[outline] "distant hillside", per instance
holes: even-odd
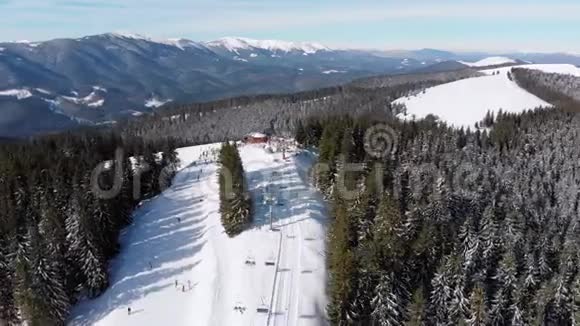
[[[19,137],[60,131],[81,126],[110,125],[133,117],[151,114],[167,106],[262,94],[286,94],[342,85],[362,78],[386,75],[407,75],[411,73],[431,73],[460,70],[468,67],[458,61],[477,66],[510,62],[523,63],[517,59],[543,62],[551,60],[577,62],[576,57],[564,55],[504,54],[505,60],[490,60],[487,53],[457,53],[432,49],[408,51],[352,50],[330,48],[318,43],[279,41],[229,37],[209,42],[198,42],[186,39],[157,40],[142,36],[129,34],[108,33],[73,39],[58,39],[42,42],[0,42],[0,136]]]
[[[342,84],[361,77],[390,73],[410,71],[422,65],[418,62],[400,58],[387,58],[360,51],[334,50],[314,44],[228,38],[213,42],[202,43],[184,39],[156,40],[137,35],[111,33],[74,39],[57,39],[39,43],[26,42],[0,43],[0,136],[17,136],[43,133],[83,125],[94,125],[152,112],[158,107],[168,103],[190,103],[244,95],[283,93],[290,93]]]

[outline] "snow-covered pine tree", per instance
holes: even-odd
[[[429,303],[429,307],[431,322],[436,325],[445,325],[448,323],[449,313],[449,305],[452,299],[452,283],[449,257],[447,257],[442,260],[440,265],[431,282],[432,288]]]
[[[359,270],[353,283],[353,287],[355,288],[354,293],[349,301],[352,302],[349,306],[347,312],[347,320],[350,324],[357,325],[371,325],[372,302],[374,290],[376,286],[376,271],[366,268]],[[363,264],[368,265],[366,262],[360,262],[357,264]]]
[[[388,274],[382,274],[376,287],[372,301],[372,311],[371,315],[372,319],[372,325],[383,326],[389,326],[402,325],[404,318],[403,312],[404,308],[403,304],[397,294],[393,282],[393,276]]]
[[[451,323],[459,325],[460,324],[464,324],[469,317],[470,303],[468,298],[465,293],[465,283],[463,275],[457,275],[454,282],[455,284],[451,294],[451,300],[449,304],[449,319]]]
[[[51,261],[38,232],[37,226],[29,225],[25,244],[17,259],[17,268],[18,284],[17,296],[19,305],[22,312],[23,318],[30,325],[59,325],[63,324],[67,316],[70,303],[66,293],[64,283],[55,264]]]
[[[81,201],[77,196],[73,195],[71,199],[70,208],[66,219],[67,241],[69,249],[68,255],[75,263],[82,274],[81,278],[90,297],[97,297],[108,285],[108,278],[105,261],[104,257],[93,234],[94,230],[91,219],[81,208]]]
[[[483,326],[487,324],[488,319],[487,308],[485,302],[485,295],[483,289],[480,285],[476,285],[472,291],[470,297],[470,306],[469,317],[466,321],[467,325],[474,326]]]
[[[19,323],[19,315],[15,300],[14,293],[15,278],[13,264],[8,258],[8,249],[5,247],[7,242],[0,235],[0,284],[3,284],[0,287],[0,324],[7,325],[15,325]]]
[[[573,299],[571,291],[564,275],[558,275],[554,278],[556,287],[554,293],[553,301],[551,303],[547,318],[550,324],[557,325],[569,325],[573,317]]]
[[[577,275],[572,285],[573,286],[572,291],[572,296],[573,310],[571,318],[571,325],[576,326],[580,325],[580,274],[577,274]]]
[[[542,286],[537,292],[534,299],[534,304],[535,310],[533,314],[534,318],[533,323],[535,325],[545,325],[549,312],[552,301],[556,292],[556,283],[552,280],[545,282]]]
[[[342,201],[337,200],[334,206],[333,220],[328,233],[328,258],[329,280],[328,288],[329,296],[329,302],[327,310],[330,321],[335,325],[339,325],[347,321],[347,317],[346,313],[349,306],[349,298],[353,290],[355,271],[355,258],[350,243],[350,232],[349,219],[347,210]]]
[[[408,306],[406,316],[407,314],[407,320],[404,325],[407,326],[422,326],[425,321],[425,306],[426,308],[425,299],[423,293],[423,288],[419,287],[414,293],[412,297],[411,302]]]

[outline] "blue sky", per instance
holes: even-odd
[[[411,49],[427,47],[456,50],[527,51],[552,51],[580,53],[580,2],[576,0],[489,0],[411,0],[407,1],[373,0],[180,0],[0,0],[0,40],[42,40],[59,37],[75,37],[114,31],[137,33],[156,38],[184,37],[196,40],[210,40],[226,36],[233,36],[300,41],[315,41],[334,47],[390,49]]]

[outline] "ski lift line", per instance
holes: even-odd
[[[303,248],[301,244],[299,244],[298,249],[298,270],[303,270],[302,257]],[[303,237],[301,223],[297,222],[299,223],[295,223],[293,227],[298,229],[297,231],[299,240]],[[300,295],[296,296],[297,301],[295,305],[296,309],[295,316],[299,315],[300,313]],[[294,288],[299,289],[301,286],[301,276],[299,273],[296,277],[297,286],[293,284]],[[287,321],[289,320],[290,316],[290,310],[287,316]]]
[[[276,292],[278,277],[278,272],[280,260],[282,243],[283,236],[281,231],[279,235],[279,240],[278,253],[276,262],[274,279],[272,289],[270,301],[270,308],[267,317],[267,321],[266,325],[269,326],[271,321],[273,305],[274,305],[274,300]]]

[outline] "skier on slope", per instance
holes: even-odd
[[[128,315],[131,315],[131,307],[128,307],[127,309]]]

